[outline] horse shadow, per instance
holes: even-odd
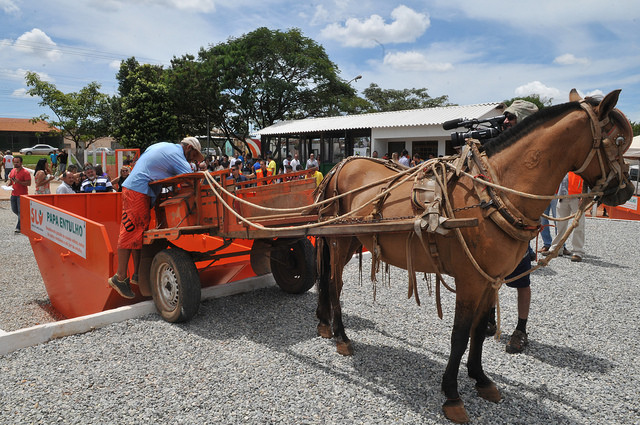
[[[198,314],[189,323],[171,324],[186,333],[191,333],[215,343],[245,338],[295,359],[299,362],[334,377],[335,381],[345,381],[406,407],[427,420],[444,421],[441,412],[442,395],[440,389],[440,384],[449,354],[385,330],[373,321],[352,313],[344,316],[345,322],[354,333],[376,332],[387,342],[372,344],[367,343],[358,338],[354,339],[355,356],[343,359],[344,368],[333,367],[337,355],[333,341],[319,338],[315,335],[317,294],[312,292],[296,295],[284,294],[279,288],[273,287],[224,298],[207,300],[202,303]],[[509,401],[509,406],[496,406],[475,396],[474,381],[466,376],[466,370],[462,367],[459,380],[459,388],[469,412],[474,417],[479,418],[489,409],[500,409],[500,415],[508,421],[518,421],[518,412],[526,411],[531,399],[519,393],[520,389],[540,394],[540,388],[513,381],[503,375],[488,371],[500,387],[507,385],[518,387],[518,391],[507,389],[505,393]],[[307,356],[295,348],[299,344],[325,345],[327,352],[319,356]],[[553,423],[573,423],[570,418],[554,411],[544,411],[545,419]],[[562,355],[547,353],[557,347],[547,346],[543,358],[550,362],[558,357],[567,358],[580,354],[569,349]],[[579,409],[552,392],[542,392],[541,397],[555,400],[571,409]],[[161,320],[154,314],[143,319],[152,321]],[[607,369],[613,366],[604,362],[602,368]],[[420,382],[418,386],[411,386],[408,382]],[[255,320],[261,321],[257,327]]]

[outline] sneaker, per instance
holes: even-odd
[[[20,234],[21,233],[20,229],[15,229],[14,232],[16,234]]]
[[[135,297],[135,295],[131,289],[129,282],[129,278],[126,278],[122,281],[118,280],[117,274],[112,277],[108,279],[109,285],[120,294],[123,298],[131,299]]]
[[[509,341],[506,346],[506,352],[512,354],[521,353],[528,344],[528,339],[527,334],[521,331],[516,329],[511,336]]]
[[[580,262],[582,261],[582,257],[576,254],[573,254],[571,257],[571,261],[574,262]]]
[[[138,285],[139,277],[138,279],[138,274],[134,274],[131,276],[130,283],[132,285]]]
[[[548,246],[543,246],[538,252],[543,254],[544,256],[544,253],[548,253],[550,249],[550,247]]]
[[[571,256],[572,254],[567,248],[563,248],[562,253],[559,255],[566,256]]]

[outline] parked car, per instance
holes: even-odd
[[[20,149],[20,154],[27,155],[37,154],[38,155],[46,155],[58,149],[54,147],[47,144],[37,144],[31,147]]]
[[[98,147],[96,148],[91,150],[87,150],[87,154],[89,155],[93,155],[95,151],[96,155],[102,154],[102,152],[106,152],[108,156],[109,155],[113,155],[114,153],[115,152],[111,149],[107,147]]]

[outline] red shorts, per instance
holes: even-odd
[[[143,241],[143,232],[148,229],[150,221],[150,196],[125,188],[123,188],[122,195],[122,218],[117,248],[120,249],[142,249]]]

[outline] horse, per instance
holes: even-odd
[[[568,103],[544,108],[473,151],[465,150],[458,160],[456,167],[476,174],[487,180],[522,193],[542,195],[538,198],[525,197],[513,191],[501,191],[486,187],[470,176],[448,167],[450,177],[442,188],[442,198],[448,202],[448,217],[478,224],[447,231],[426,232],[424,226],[416,226],[414,231],[381,232],[377,234],[332,235],[318,238],[318,281],[317,332],[320,337],[335,338],[338,354],[353,355],[353,346],[345,331],[340,304],[343,268],[353,255],[364,246],[373,254],[372,279],[375,272],[375,259],[400,268],[429,273],[443,273],[455,278],[455,310],[449,359],[440,384],[446,399],[443,405],[444,415],[453,422],[466,423],[469,419],[458,390],[458,375],[461,359],[469,344],[467,368],[469,377],[473,378],[479,396],[493,402],[501,401],[501,394],[494,382],[485,373],[482,366],[482,349],[490,310],[494,304],[501,281],[512,272],[524,255],[530,241],[540,231],[539,219],[566,173],[573,170],[583,178],[588,187],[600,193],[600,201],[613,207],[629,199],[633,192],[622,156],[634,137],[627,117],[615,108],[620,90],[611,92],[600,102],[590,98],[583,99],[573,89]],[[412,204],[414,179],[398,179],[403,170],[379,159],[352,157],[335,166],[327,175],[318,190],[317,201],[328,201],[320,216],[324,219],[352,213],[351,219],[372,222],[425,215]],[[493,192],[490,200],[486,192]]]

